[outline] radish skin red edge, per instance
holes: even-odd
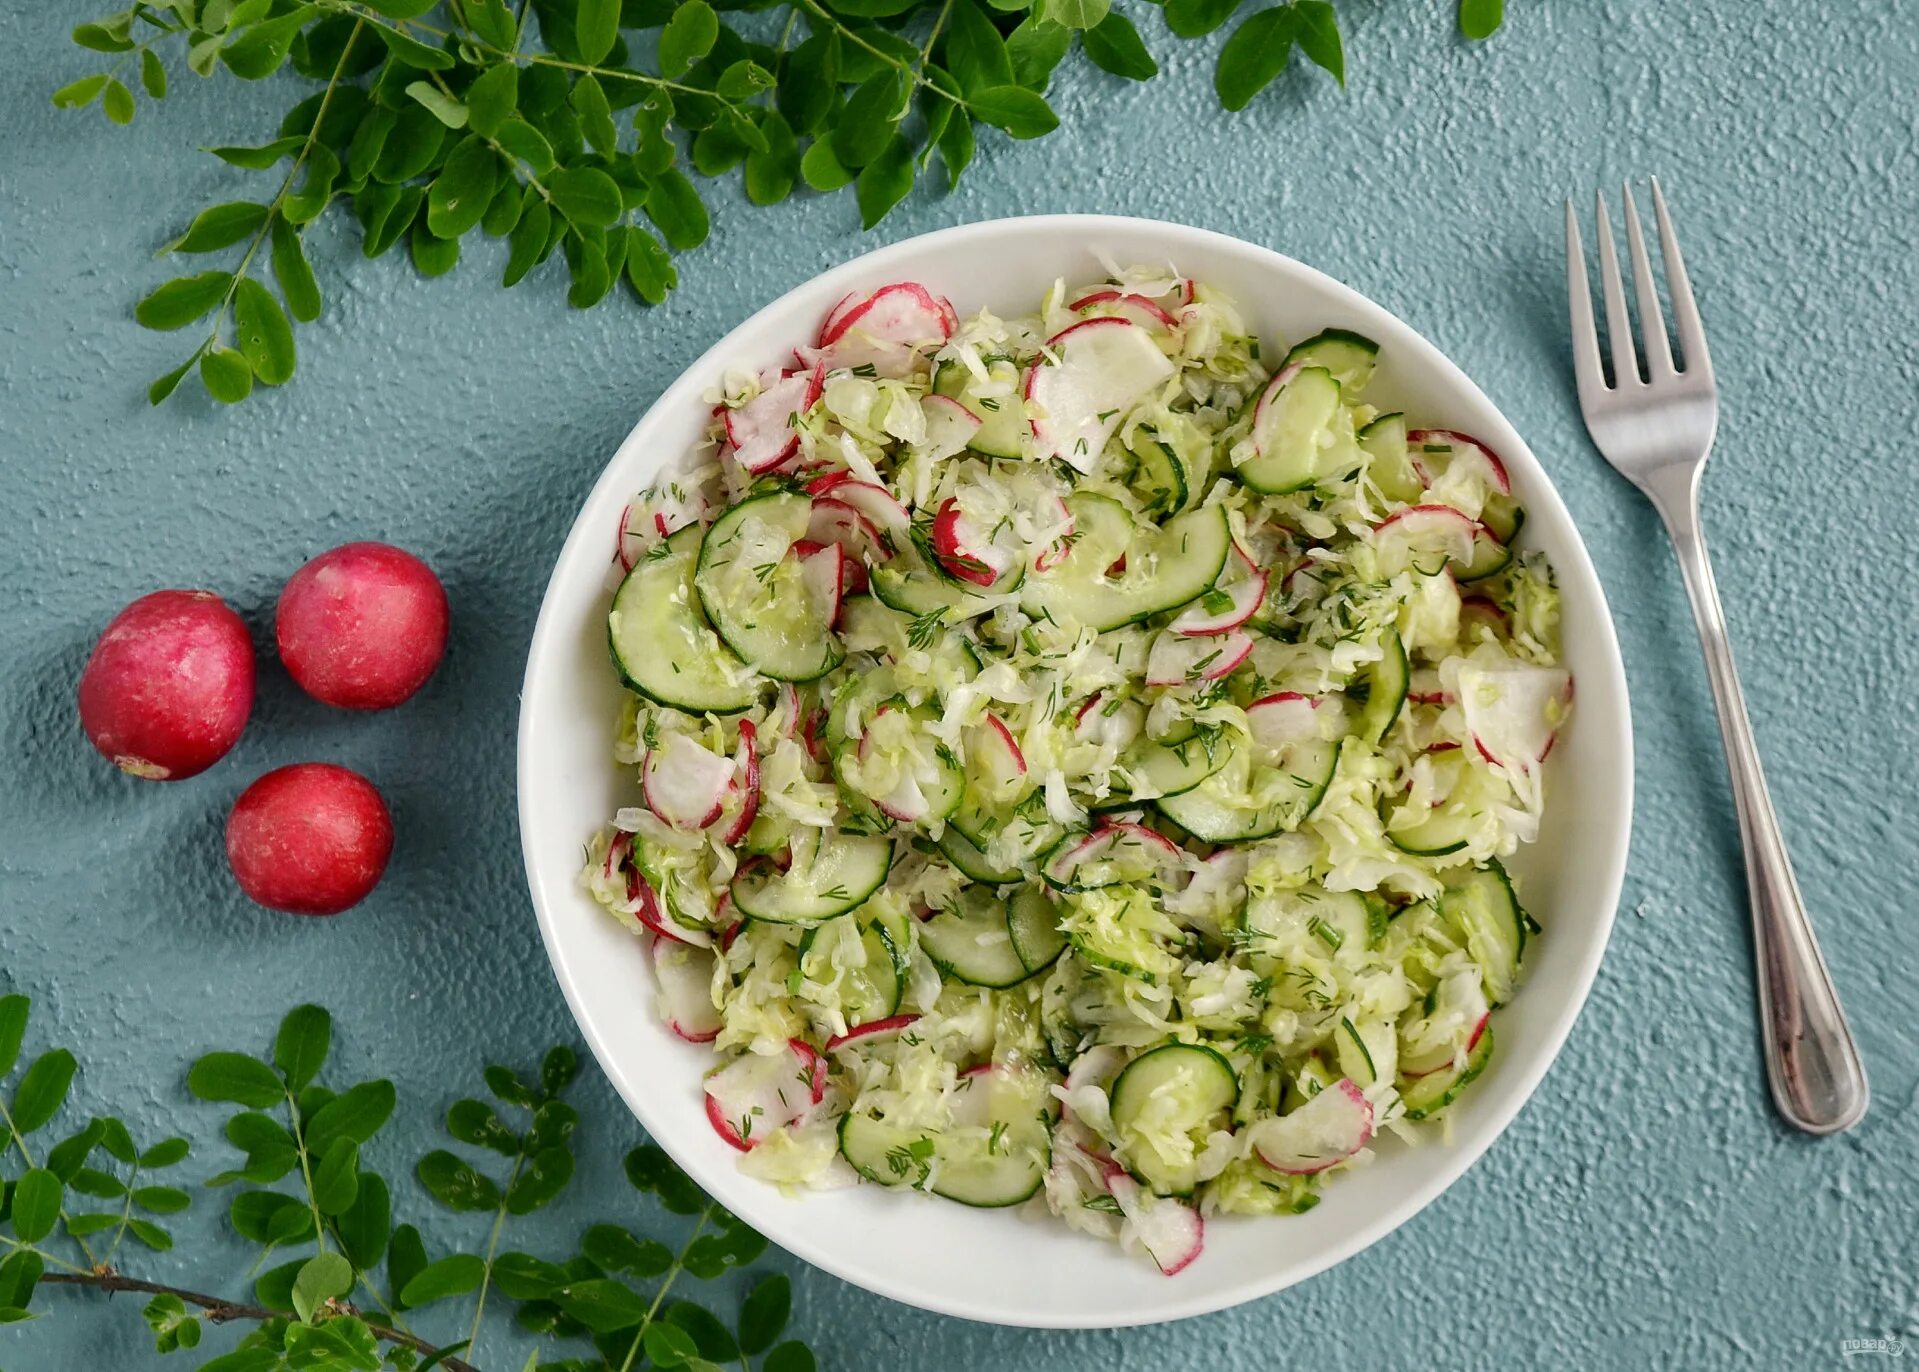
[[[910,1013],[892,1016],[850,1028],[843,1033],[829,1038],[825,1045],[825,1051],[831,1052],[849,1044],[889,1034],[894,1034],[908,1027],[919,1019],[919,1015]]]
[[[1255,1152],[1267,1167],[1287,1175],[1311,1175],[1331,1168],[1359,1153],[1374,1136],[1375,1116],[1372,1103],[1352,1080],[1343,1078],[1288,1115],[1262,1120],[1252,1126]]]
[[[745,1153],[762,1142],[767,1133],[803,1121],[824,1098],[827,1079],[822,1056],[803,1040],[790,1039],[788,1045],[789,1054],[776,1057],[746,1053],[708,1074],[705,1080],[706,1114],[716,1133],[731,1146]]]
[[[1510,478],[1503,461],[1492,448],[1480,440],[1464,432],[1442,429],[1410,430],[1406,435],[1409,448],[1429,444],[1443,444],[1454,448],[1456,456],[1461,451],[1475,455],[1481,460],[1488,473],[1488,484],[1505,496],[1511,494]],[[1413,463],[1425,484],[1430,485],[1431,480],[1423,464],[1415,457]]]

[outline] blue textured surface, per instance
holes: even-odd
[[[1164,1328],[1079,1335],[994,1330],[921,1314],[796,1268],[800,1326],[833,1369],[1837,1365],[1842,1339],[1919,1335],[1919,1048],[1911,992],[1919,935],[1909,904],[1919,860],[1910,414],[1919,374],[1912,310],[1919,297],[1919,27],[1885,3],[1518,3],[1508,30],[1478,49],[1452,38],[1439,4],[1343,6],[1354,68],[1347,93],[1298,66],[1241,117],[1219,112],[1208,87],[1214,43],[1176,45],[1150,13],[1141,24],[1168,71],[1146,88],[1082,71],[1056,91],[1065,130],[1025,146],[990,136],[959,194],[917,196],[866,239],[846,197],[752,211],[732,183],[713,191],[717,227],[666,307],[568,311],[555,271],[508,295],[495,289],[501,246],[484,243],[449,281],[422,282],[399,255],[368,265],[334,221],[312,234],[328,313],[302,333],[296,383],[225,413],[191,387],[154,414],[142,390],[184,347],[132,325],[130,303],[164,275],[151,252],[204,204],[242,194],[248,177],[192,150],[265,136],[290,88],[190,81],[127,130],[48,107],[46,89],[95,67],[66,44],[64,8],[4,0],[0,28],[11,38],[0,171],[0,758],[0,987],[34,994],[39,1026],[79,1050],[81,1107],[120,1109],[141,1132],[213,1135],[210,1113],[185,1103],[180,1071],[208,1047],[262,1045],[284,1007],[314,997],[335,1009],[348,1070],[391,1072],[406,1115],[374,1160],[395,1172],[428,1146],[436,1117],[487,1057],[523,1062],[572,1028],[541,951],[520,876],[512,803],[515,694],[541,585],[579,498],[643,405],[720,332],[796,283],[881,241],[957,222],[1035,210],[1113,211],[1182,219],[1280,248],[1373,295],[1447,350],[1531,439],[1584,529],[1617,613],[1636,705],[1641,773],[1632,863],[1610,957],[1557,1069],[1488,1157],[1416,1222],[1325,1277],[1237,1311]],[[1651,169],[1671,191],[1714,342],[1725,409],[1707,513],[1762,748],[1817,923],[1874,1075],[1875,1112],[1857,1132],[1825,1143],[1788,1136],[1765,1105],[1732,817],[1689,621],[1654,517],[1586,445],[1565,368],[1559,199]],[[264,631],[279,582],[310,554],[359,536],[400,541],[443,572],[455,607],[451,657],[421,697],[398,713],[350,719],[305,700],[268,660],[255,721],[232,757],[200,780],[164,788],[121,779],[89,751],[73,720],[73,685],[93,635],[127,599],[164,585],[215,587]],[[397,809],[395,867],[367,906],[330,923],[263,915],[232,889],[217,839],[229,800],[262,769],[298,759],[338,760],[374,776]],[[40,1323],[0,1332],[0,1364],[12,1370],[145,1366],[154,1358],[134,1307],[59,1294]],[[616,1160],[637,1131],[590,1069],[583,1104],[592,1145],[571,1201],[531,1224],[523,1246],[557,1247],[590,1218],[626,1210]],[[191,1240],[150,1268],[201,1288],[235,1289],[245,1260],[210,1197],[179,1227]],[[502,1340],[483,1365],[520,1366]]]

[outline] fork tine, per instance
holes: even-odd
[[[1711,379],[1712,370],[1702,323],[1687,276],[1677,239],[1657,177],[1652,177],[1651,187],[1678,339],[1685,373]]]
[[[1641,333],[1640,343],[1646,359],[1646,372],[1649,378],[1672,374],[1674,369],[1664,318],[1643,238],[1639,214],[1629,183],[1623,187],[1624,211]]]
[[[1602,192],[1596,196],[1596,235],[1598,239],[1602,293],[1614,370],[1614,386],[1622,390],[1640,381],[1639,367],[1634,345],[1631,319],[1628,312],[1606,203]]]
[[[1571,317],[1571,343],[1578,391],[1583,405],[1590,405],[1605,389],[1595,323],[1588,281],[1588,270],[1573,202],[1569,197],[1566,203],[1566,224],[1569,302]]]

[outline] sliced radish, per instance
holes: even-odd
[[[1016,555],[990,541],[990,531],[981,529],[967,516],[956,497],[948,497],[939,508],[932,525],[932,543],[941,563],[952,576],[972,584],[988,588],[998,585],[1016,566]]]
[[[1497,767],[1524,770],[1545,761],[1573,699],[1573,682],[1566,669],[1513,662],[1497,665],[1469,662],[1458,668],[1457,681],[1467,727],[1482,757]]]
[[[1008,727],[998,715],[988,712],[980,723],[971,730],[967,755],[969,770],[989,796],[997,796],[1013,788],[1027,775],[1028,767],[1022,750]]]
[[[723,422],[736,461],[750,474],[765,473],[785,463],[799,448],[798,418],[811,408],[821,395],[823,374],[818,366],[808,371],[791,374],[771,383],[743,407],[724,411]]]
[[[1464,631],[1473,625],[1484,625],[1490,628],[1498,635],[1503,635],[1510,631],[1510,621],[1508,615],[1496,602],[1486,596],[1466,596],[1461,598],[1460,611],[1462,637],[1467,637]]]
[[[965,450],[983,425],[983,420],[959,401],[949,396],[928,394],[920,400],[926,423],[924,450],[927,457],[935,461],[943,460]]]
[[[907,1013],[892,1016],[850,1028],[843,1033],[829,1038],[824,1048],[829,1053],[849,1044],[877,1041],[895,1035],[921,1018],[918,1014]]]
[[[1175,1198],[1158,1196],[1146,1191],[1133,1177],[1121,1169],[1107,1174],[1106,1183],[1133,1233],[1165,1276],[1175,1276],[1197,1259],[1203,1249],[1204,1221],[1197,1210]]]
[[[1115,288],[1093,292],[1071,303],[1068,308],[1075,313],[1101,305],[1134,323],[1150,328],[1178,329],[1180,321],[1152,299],[1142,294],[1125,292]]]
[[[1176,634],[1193,637],[1205,637],[1228,633],[1246,624],[1263,604],[1268,586],[1268,578],[1264,572],[1255,574],[1207,592],[1172,621],[1169,627]]]
[[[805,1119],[824,1096],[826,1074],[821,1056],[802,1040],[790,1040],[786,1051],[770,1055],[746,1054],[710,1073],[705,1079],[706,1113],[715,1130],[732,1146],[746,1152],[759,1144],[769,1133]]]
[[[1230,544],[1227,570],[1222,574],[1222,582],[1227,584],[1247,578],[1264,574],[1250,552],[1235,537]]]
[[[1046,861],[1042,876],[1051,884],[1062,887],[1144,881],[1169,868],[1177,870],[1183,868],[1185,854],[1174,842],[1150,828],[1133,822],[1116,822],[1098,827],[1076,841],[1065,845]]]
[[[740,795],[740,810],[726,832],[724,842],[731,846],[742,841],[756,818],[760,800],[760,765],[757,747],[757,728],[750,720],[741,720],[739,727],[739,742],[736,750],[732,788]]]
[[[856,561],[869,557],[882,562],[894,555],[889,542],[869,520],[851,505],[830,497],[814,497],[806,540],[817,545],[836,544],[845,547]]]
[[[904,282],[885,285],[843,308],[837,307],[824,323],[817,345],[824,350],[819,360],[829,371],[871,366],[878,375],[896,377],[910,373],[921,352],[946,341],[958,325],[958,316],[951,303],[917,283]]]
[[[843,546],[837,542],[815,546],[812,552],[800,554],[802,582],[818,607],[825,623],[830,627],[837,627],[843,600],[852,579],[849,564],[851,560]],[[794,544],[796,553],[802,545]]]
[[[1138,702],[1126,699],[1107,702],[1104,692],[1091,696],[1076,710],[1074,736],[1079,741],[1096,745],[1107,745],[1123,750],[1135,741],[1144,727],[1145,710]]]
[[[1364,1093],[1351,1079],[1342,1078],[1287,1115],[1261,1120],[1250,1128],[1256,1154],[1267,1167],[1293,1176],[1321,1172],[1352,1157],[1368,1144],[1374,1133],[1374,1108]]]
[[[642,766],[642,788],[648,806],[660,818],[676,828],[696,829],[718,821],[735,770],[733,760],[717,755],[684,734],[669,734],[661,745],[648,750]]]
[[[1429,504],[1406,507],[1384,520],[1372,532],[1382,574],[1391,576],[1412,567],[1429,576],[1446,566],[1465,567],[1473,561],[1476,543],[1482,539],[1497,542],[1485,526],[1449,505]]]
[[[1053,359],[1043,356],[1028,369],[1024,397],[1038,412],[1030,421],[1039,458],[1059,458],[1081,472],[1090,471],[1128,411],[1173,373],[1174,368],[1149,331],[1126,320],[1111,316],[1082,320],[1050,338],[1045,347]]]
[[[1413,670],[1410,676],[1406,699],[1415,703],[1439,705],[1453,704],[1454,697],[1445,690],[1435,669],[1423,667]]]
[[[1171,686],[1223,678],[1242,664],[1252,652],[1255,640],[1242,630],[1234,630],[1219,636],[1195,637],[1164,630],[1155,640],[1148,655],[1146,684],[1153,686]]]
[[[924,818],[933,808],[922,781],[937,783],[935,778],[926,774],[937,767],[937,763],[925,768],[903,768],[894,787],[883,795],[873,798],[874,805],[886,815],[903,823],[914,823]],[[871,758],[874,734],[870,726],[861,737],[858,746],[858,757],[863,764]],[[891,712],[893,707],[884,706],[874,714],[875,720]]]
[[[1320,728],[1317,712],[1321,703],[1319,699],[1293,692],[1283,692],[1262,698],[1245,707],[1252,740],[1264,750],[1278,751],[1290,745],[1320,737]]]
[[[717,1039],[722,1023],[720,1013],[712,1002],[711,987],[715,958],[711,951],[657,938],[652,947],[652,961],[664,1017],[673,1033],[689,1042],[705,1043]]]
[[[1478,969],[1470,967],[1445,977],[1436,989],[1433,1011],[1401,1034],[1400,1072],[1407,1077],[1423,1076],[1449,1068],[1474,1048],[1489,1024],[1491,1009]]]
[[[1439,429],[1410,430],[1406,436],[1414,465],[1427,486],[1433,485],[1433,478],[1420,458],[1419,449],[1427,445],[1445,445],[1451,448],[1448,464],[1449,468],[1465,463],[1474,468],[1484,483],[1505,496],[1511,494],[1510,478],[1504,463],[1490,447],[1472,436],[1458,431]]]
[[[821,324],[817,337],[823,338],[835,332],[839,322],[849,308],[862,299],[858,292],[849,292],[840,299],[828,312]]]
[[[1038,553],[1034,559],[1034,569],[1042,574],[1051,571],[1062,563],[1069,554],[1073,545],[1073,536],[1076,530],[1076,521],[1062,497],[1054,496],[1064,527],[1059,530],[1056,541]]]
[[[878,531],[885,533],[905,530],[911,524],[911,516],[905,507],[881,486],[856,479],[849,472],[839,471],[816,478],[807,485],[807,492],[815,497],[828,496],[854,508]]]

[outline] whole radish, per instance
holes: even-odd
[[[242,890],[258,904],[287,913],[315,916],[336,914],[362,901],[380,880],[392,850],[394,835],[390,813],[376,787],[359,774],[332,764],[308,763],[282,767],[259,778],[238,797],[229,816],[225,839],[229,863]]]
[[[281,593],[276,613],[276,637],[281,659],[296,682],[312,697],[340,709],[373,710],[394,707],[411,697],[428,680],[444,655],[449,625],[448,600],[440,581],[423,561],[401,549],[374,541],[340,546],[311,560],[291,577]]]
[[[139,598],[119,613],[102,633],[82,674],[77,694],[82,727],[95,747],[125,773],[148,780],[177,780],[197,775],[225,755],[241,735],[252,710],[256,674],[254,650],[245,624],[216,594],[199,590],[162,590]]]

